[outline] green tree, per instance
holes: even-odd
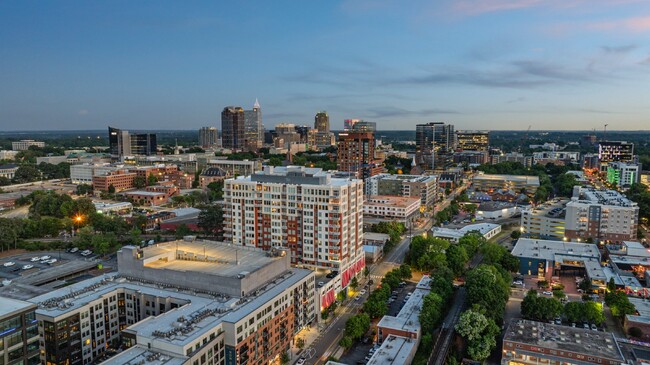
[[[446,304],[444,299],[438,294],[434,292],[430,292],[424,297],[419,318],[423,331],[428,332],[433,331],[437,324],[442,320],[444,313],[443,306]]]
[[[509,273],[500,271],[497,267],[487,265],[481,265],[476,268],[468,272],[466,276],[466,285],[468,303],[472,305],[476,304],[485,310],[488,316],[498,322],[501,322],[506,303],[508,299],[510,282]]]
[[[154,174],[149,174],[147,180],[147,185],[150,186],[156,185],[158,182],[158,177]]]
[[[199,214],[198,219],[198,226],[203,229],[207,236],[221,236],[218,234],[222,231],[223,221],[223,213],[222,209],[220,205],[203,205]]]
[[[623,317],[629,314],[634,314],[636,311],[635,307],[629,300],[625,292],[621,291],[612,292],[606,293],[605,298],[605,303],[610,307],[612,314],[616,317]]]
[[[519,239],[521,236],[521,231],[519,230],[513,230],[510,235],[511,238],[515,239]]]
[[[473,310],[467,310],[461,314],[459,321],[455,328],[459,335],[467,340],[468,346],[467,350],[468,354],[473,360],[482,361],[488,358],[492,350],[496,345],[496,337],[499,333],[499,328],[493,320],[480,313]]]
[[[453,271],[456,276],[459,276],[463,274],[465,268],[465,264],[469,261],[469,257],[465,248],[463,245],[457,244],[459,245],[452,245],[447,249],[446,253],[446,257],[449,268]]]
[[[110,184],[108,188],[108,193],[111,194],[115,194],[116,190],[115,186],[112,184]]]
[[[609,281],[608,280],[607,288],[609,291],[613,291],[616,290],[616,285],[614,279],[614,277],[611,277]]]
[[[369,267],[364,267],[363,274],[366,277],[368,277],[370,273],[369,269],[367,268]]]
[[[92,185],[86,184],[81,184],[76,186],[76,194],[79,195],[85,195],[90,194],[93,192],[93,188]]]
[[[208,192],[208,196],[210,201],[222,200],[223,198],[223,192],[224,182],[222,181],[219,181],[215,182],[211,182],[211,183],[207,185]]]
[[[175,237],[178,239],[180,239],[191,234],[192,232],[191,230],[186,224],[182,223],[176,229],[175,233]]]
[[[134,179],[134,183],[133,183],[135,188],[140,189],[145,187],[147,182],[145,177],[141,176],[136,176]]]
[[[350,338],[354,340],[360,339],[368,330],[370,326],[370,318],[368,314],[363,313],[352,316],[348,319],[345,326],[345,336]]]
[[[403,280],[408,280],[412,278],[412,271],[410,265],[406,264],[401,264],[399,268],[400,270],[400,278]]]
[[[350,282],[350,287],[355,291],[358,286],[358,281],[356,277],[353,277]]]
[[[23,183],[27,183],[41,180],[41,172],[35,167],[31,165],[21,165],[16,171],[14,175],[13,182],[17,184]]]
[[[346,349],[349,349],[353,344],[353,340],[348,336],[343,336],[339,342],[339,344],[340,346]]]

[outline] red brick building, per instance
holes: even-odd
[[[338,160],[337,167],[339,171],[355,173],[358,178],[364,179],[378,174],[383,171],[382,161],[375,158],[375,141],[373,132],[347,132],[339,134],[338,151]]]

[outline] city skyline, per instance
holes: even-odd
[[[264,125],[268,129],[281,122],[312,125],[315,112],[327,110],[332,130],[343,130],[343,119],[361,119],[377,123],[377,130],[414,130],[416,124],[440,121],[456,125],[456,129],[517,130],[532,126],[531,130],[601,130],[606,122],[609,130],[647,130],[650,107],[646,101],[650,76],[650,4],[637,0],[513,0],[413,1],[407,9],[397,1],[350,0],[328,3],[233,3],[226,7],[211,3],[150,5],[129,3],[127,7],[112,7],[108,4],[79,2],[33,5],[27,2],[0,3],[0,39],[4,50],[0,63],[0,131],[47,130],[100,130],[111,124],[127,126],[133,130],[197,129],[206,125],[220,126],[220,113],[228,104],[249,108],[258,97],[264,111]]]

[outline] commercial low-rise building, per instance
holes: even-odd
[[[488,201],[486,202],[482,202],[478,207],[476,213],[477,218],[480,217],[484,219],[496,219],[509,218],[513,216],[522,209],[517,205],[509,202],[493,201]]]
[[[21,152],[20,151],[6,150],[0,150],[0,160],[14,160],[17,154]]]
[[[379,195],[374,195],[368,197],[363,204],[363,212],[365,216],[380,217],[390,219],[395,219],[401,221],[408,221],[420,215],[420,204],[421,200],[419,198],[403,197]]]
[[[580,152],[556,151],[543,151],[539,152],[533,152],[533,164],[543,164],[551,162],[552,163],[559,164],[580,163]]]
[[[595,364],[608,365],[619,365],[626,362],[620,351],[613,333],[603,332],[597,332],[587,329],[552,324],[521,319],[512,320],[506,331],[503,341],[502,365],[521,365],[560,364],[585,365]]]
[[[530,196],[534,195],[540,185],[539,176],[509,175],[485,174],[479,173],[472,178],[472,185],[475,190],[489,192],[499,190],[511,190],[518,193],[522,192]]]
[[[472,233],[474,232],[479,234],[488,240],[492,238],[501,232],[501,225],[489,223],[480,223],[476,224],[471,224],[458,229],[440,228],[432,228],[432,237],[440,238],[452,241],[457,242],[468,233]]]
[[[18,165],[12,164],[8,164],[4,165],[0,165],[0,177],[3,177],[9,179],[13,179],[17,170],[19,169]]]
[[[32,140],[19,140],[21,141],[16,141],[12,142],[12,150],[17,151],[25,151],[29,149],[29,147],[33,146],[41,148],[45,147],[45,142]]]

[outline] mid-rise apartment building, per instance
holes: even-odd
[[[533,162],[533,156],[527,156],[521,153],[511,152],[513,153],[500,154],[490,155],[490,164],[498,164],[504,162],[516,162],[520,163],[526,167],[531,167]]]
[[[566,236],[571,239],[584,239],[589,238],[599,241],[611,241],[615,242],[635,240],[637,235],[639,207],[636,202],[631,201],[619,192],[612,190],[597,190],[592,187],[585,187],[575,186],[571,200],[566,206]]]
[[[580,163],[580,152],[562,151],[541,151],[537,152],[533,152],[533,164],[544,164],[549,163],[561,164],[576,163]]]
[[[639,183],[640,179],[641,166],[639,164],[622,162],[618,161],[619,162],[611,162],[607,164],[607,181],[620,187],[624,187],[629,186],[636,183]]]
[[[602,141],[598,143],[598,156],[601,166],[601,171],[606,171],[609,162],[615,162],[619,161],[624,162],[634,162],[634,143],[623,141]]]
[[[381,217],[383,219],[392,219],[406,222],[419,216],[420,212],[420,199],[415,197],[403,197],[393,196],[371,195],[364,201],[363,210],[365,216]]]
[[[346,288],[352,275],[356,275],[363,266],[363,181],[355,179],[336,178],[318,168],[307,168],[299,166],[278,167],[266,166],[263,170],[246,177],[226,179],[224,189],[224,229],[226,239],[238,246],[257,247],[269,250],[273,248],[285,248],[290,251],[292,263],[310,268],[337,271],[343,278],[341,286]]]
[[[29,149],[29,147],[33,146],[41,148],[45,147],[45,142],[32,140],[22,140],[18,141],[12,142],[12,150],[17,151],[25,151]]]
[[[49,364],[86,364],[97,362],[109,348],[126,347],[120,354],[107,360],[103,364],[136,363],[138,358],[166,359],[174,364],[230,364],[271,363],[287,351],[296,332],[313,321],[316,315],[314,273],[309,270],[291,268],[288,257],[281,250],[270,254],[254,248],[237,248],[226,244],[189,239],[145,248],[126,246],[118,253],[119,275],[106,275],[86,280],[34,298],[29,301],[39,306],[36,311],[42,345],[41,362]]]
[[[438,185],[436,175],[427,175],[423,176],[415,175],[394,175],[382,173],[371,177],[365,180],[365,195],[385,195],[409,197],[416,197],[420,198],[422,207],[433,207],[436,201]]]
[[[0,364],[11,364],[34,365],[40,364],[39,351],[39,334],[35,311],[37,306],[33,303],[2,297],[0,297]]]

